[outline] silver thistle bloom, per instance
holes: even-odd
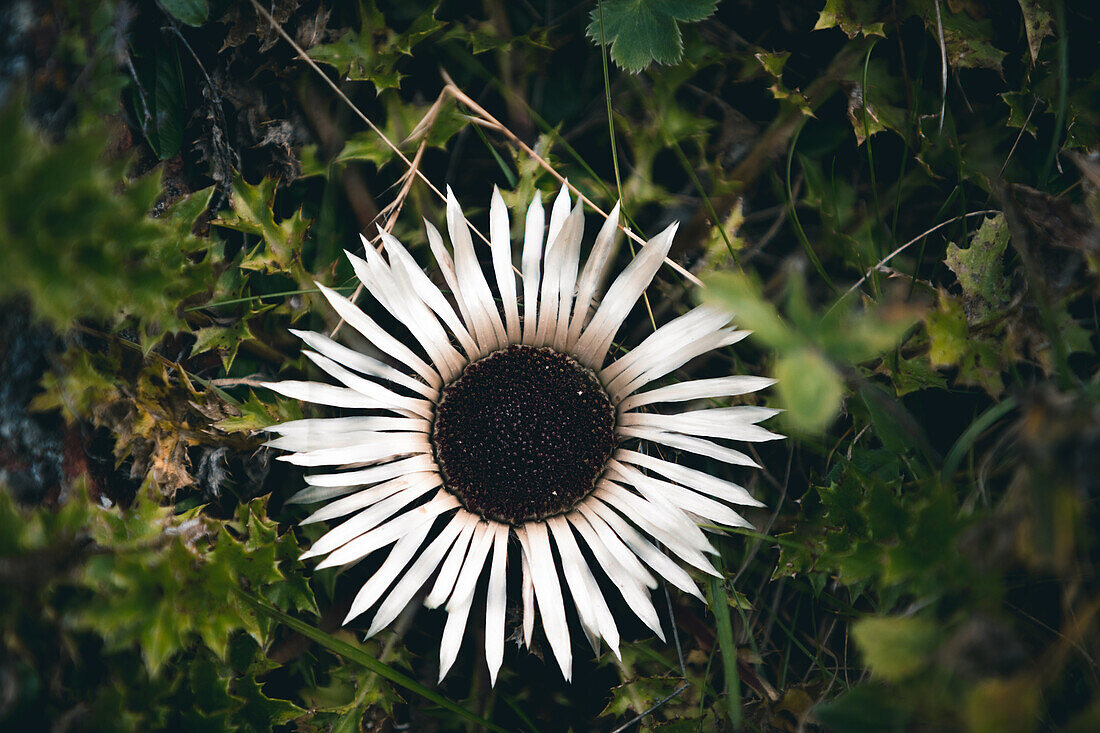
[[[777,411],[755,406],[709,407],[665,413],[651,407],[749,393],[773,384],[767,377],[731,376],[682,382],[642,390],[706,352],[736,343],[749,334],[730,325],[731,314],[705,304],[680,315],[605,366],[614,336],[665,260],[677,226],[673,225],[647,242],[597,301],[612,264],[619,211],[616,205],[580,267],[583,210],[562,187],[547,224],[537,195],[527,210],[517,288],[507,207],[496,189],[490,206],[490,247],[495,294],[478,261],[466,219],[448,188],[447,222],[453,254],[433,226],[426,222],[428,242],[452,296],[446,298],[397,239],[382,232],[385,258],[364,240],[366,259],[347,254],[356,274],[374,298],[406,329],[420,350],[385,330],[349,300],[320,284],[321,291],[342,319],[399,367],[339,344],[321,333],[297,332],[311,361],[343,386],[292,380],[266,385],[278,393],[307,402],[362,411],[358,416],[293,421],[272,427],[271,447],[292,451],[283,461],[334,471],[312,475],[293,501],[326,503],[303,523],[342,519],[302,557],[327,556],[317,567],[344,566],[389,546],[386,558],[357,594],[344,624],[377,605],[368,636],[389,625],[430,581],[424,605],[448,611],[440,648],[440,681],[457,658],[481,576],[488,573],[485,607],[485,656],[493,683],[503,661],[508,564],[522,565],[523,642],[530,647],[538,607],[544,633],[565,678],[570,679],[572,659],[564,585],[588,642],[597,653],[602,638],[618,656],[619,632],[597,575],[603,574],[637,616],[663,640],[661,625],[649,594],[659,578],[703,600],[684,564],[717,576],[707,554],[716,552],[698,525],[751,526],[728,505],[763,506],[740,485],[646,453],[649,444],[676,449],[738,466],[757,466],[748,455],[717,441],[765,441],[782,437],[757,425]]]

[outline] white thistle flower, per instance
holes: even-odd
[[[677,225],[649,240],[597,303],[595,297],[611,266],[619,212],[617,205],[602,227],[582,269],[579,265],[584,212],[562,187],[547,224],[537,195],[527,210],[519,289],[513,272],[509,216],[499,191],[494,190],[490,210],[490,245],[495,294],[479,264],[465,217],[449,188],[446,214],[453,256],[435,227],[426,222],[429,243],[453,298],[444,297],[397,239],[382,232],[386,259],[364,240],[366,260],[348,253],[356,274],[373,296],[409,331],[422,353],[387,332],[348,299],[319,284],[324,295],[344,321],[401,367],[396,368],[314,332],[294,332],[310,347],[305,356],[343,386],[290,380],[266,385],[282,395],[317,404],[368,411],[360,416],[292,421],[268,429],[280,436],[267,445],[295,452],[280,457],[296,465],[345,469],[311,476],[292,502],[327,502],[303,523],[347,518],[322,536],[303,557],[327,556],[317,567],[347,566],[387,546],[390,553],[355,598],[344,624],[378,604],[368,636],[388,626],[434,576],[424,605],[449,612],[440,648],[440,681],[457,657],[480,578],[488,567],[484,651],[493,683],[502,664],[510,539],[520,544],[510,560],[522,564],[523,641],[531,643],[537,605],[545,635],[565,678],[570,679],[572,659],[563,585],[567,588],[584,634],[597,653],[601,637],[618,657],[619,633],[597,576],[604,574],[637,616],[663,640],[662,628],[649,594],[660,578],[703,600],[684,564],[718,575],[706,554],[716,552],[698,525],[751,526],[728,505],[763,506],[738,484],[647,454],[648,442],[740,466],[757,466],[748,455],[713,440],[764,441],[782,437],[756,425],[778,411],[754,406],[710,407],[667,413],[651,411],[649,406],[745,394],[773,384],[771,379],[745,375],[703,379],[639,391],[702,354],[735,343],[749,334],[730,326],[731,315],[712,306],[699,306],[652,332],[640,345],[605,365],[615,335],[665,259]]]

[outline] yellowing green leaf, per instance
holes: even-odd
[[[903,617],[866,617],[855,622],[852,627],[852,635],[866,662],[876,676],[890,681],[903,679],[924,667],[938,639],[937,627],[930,621],[916,616]]]
[[[926,327],[930,340],[930,348],[929,355],[931,363],[935,366],[956,366],[967,352],[969,337],[969,328],[961,305],[957,300],[942,294],[937,310],[929,314],[926,320]]]
[[[843,395],[843,386],[840,376],[829,362],[814,349],[802,349],[780,357],[777,361],[774,370],[774,376],[777,380],[776,389],[786,411],[783,419],[797,431],[807,433],[818,433],[827,428],[839,411]]]

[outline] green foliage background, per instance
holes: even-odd
[[[696,0],[459,3],[171,0],[148,3],[19,0],[0,10],[0,485],[0,728],[15,730],[623,730],[1100,730],[1097,552],[1100,440],[1096,306],[1100,243],[1100,75],[1092,4],[1059,0],[820,0],[802,3]],[[694,374],[769,373],[780,381],[761,401],[785,408],[781,428],[793,437],[759,452],[764,471],[739,476],[769,507],[749,517],[760,531],[716,535],[725,577],[704,582],[709,604],[657,590],[669,644],[626,624],[623,658],[582,656],[568,685],[551,662],[510,645],[499,685],[490,689],[474,633],[449,680],[435,686],[441,619],[424,609],[370,640],[338,623],[370,567],[313,572],[296,558],[320,530],[294,527],[304,512],[285,500],[301,486],[301,474],[271,460],[256,429],[301,415],[301,407],[254,386],[259,379],[310,374],[287,328],[333,329],[313,281],[352,293],[355,281],[340,253],[396,214],[393,231],[427,264],[420,218],[442,219],[442,204],[419,179],[403,190],[406,163],[335,94],[322,73],[438,187],[449,183],[480,226],[493,182],[513,206],[559,185],[517,139],[606,210],[619,198],[629,227],[644,235],[681,220],[673,258],[707,283],[701,290],[667,267],[620,334],[627,346],[700,300],[727,304],[756,337],[691,369]],[[478,111],[444,91],[440,70],[506,129],[471,123]],[[279,27],[320,64],[320,73],[298,59]]]

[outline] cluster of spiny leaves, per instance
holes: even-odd
[[[0,492],[0,673],[12,682],[0,704],[0,724],[78,729],[364,730],[387,722],[453,730],[479,717],[508,729],[613,729],[647,712],[640,725],[663,729],[895,730],[913,726],[981,731],[1098,728],[1096,530],[1100,442],[1096,302],[1100,247],[1100,98],[1091,51],[1098,21],[1075,4],[1046,0],[756,2],[752,0],[608,0],[578,4],[487,3],[484,9],[365,0],[358,7],[286,0],[256,4],[198,0],[86,4],[32,0],[30,20],[0,11],[4,67],[26,70],[0,91],[0,333],[0,477],[29,507]],[[303,513],[283,504],[302,478],[260,450],[259,427],[300,416],[300,407],[253,386],[253,379],[309,373],[287,328],[338,328],[316,300],[315,279],[350,294],[356,285],[340,253],[389,219],[407,164],[350,112],[284,40],[266,13],[302,47],[435,185],[450,184],[479,225],[492,181],[514,207],[558,186],[545,161],[606,209],[620,196],[628,225],[642,235],[681,220],[674,257],[708,283],[699,293],[667,268],[622,333],[627,345],[700,299],[726,304],[757,337],[696,368],[710,376],[764,372],[780,379],[770,397],[791,440],[762,452],[763,473],[740,476],[768,506],[755,533],[715,535],[726,577],[704,582],[710,606],[670,595],[667,645],[626,624],[622,663],[607,654],[578,666],[571,686],[536,655],[512,651],[493,691],[471,642],[458,665],[469,672],[433,689],[440,621],[430,612],[362,644],[337,624],[370,568],[312,573],[294,558],[313,534],[288,529]],[[392,229],[428,265],[419,218],[441,219],[441,202],[414,181]],[[535,160],[441,92],[440,68],[543,158]],[[41,471],[26,436],[43,436],[52,469]]]

